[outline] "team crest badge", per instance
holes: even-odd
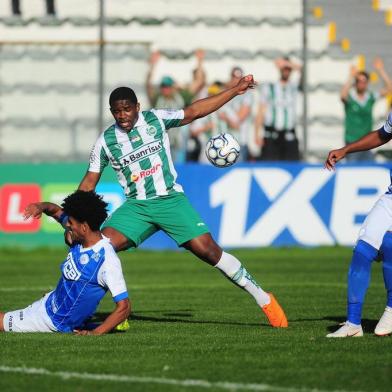
[[[90,257],[96,262],[98,262],[100,259],[100,255],[99,253],[95,253]]]
[[[155,136],[157,132],[157,129],[153,126],[149,126],[146,131],[148,135],[153,136]]]
[[[80,257],[80,263],[83,265],[88,263],[89,261],[89,256],[86,254],[82,254]]]

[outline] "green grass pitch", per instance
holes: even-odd
[[[345,318],[346,275],[351,253],[349,248],[318,248],[314,249],[269,249],[233,251],[262,286],[274,293],[284,308],[289,320],[289,329],[272,329],[252,298],[229,282],[217,271],[185,252],[168,252],[158,253],[138,251],[119,254],[134,307],[129,331],[99,337],[52,334],[0,334],[0,391],[186,391],[255,390],[289,392],[304,391],[389,391],[392,387],[392,341],[390,337],[376,338],[372,332],[385,307],[385,294],[380,263],[373,264],[372,279],[364,310],[365,337],[339,340],[326,339],[325,335]],[[59,264],[66,253],[65,249],[16,250],[4,249],[0,251],[0,310],[11,310],[25,307],[55,285],[59,275]],[[107,294],[98,311],[101,316],[112,310],[113,303]]]

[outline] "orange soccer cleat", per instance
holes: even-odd
[[[279,328],[284,328],[288,327],[288,322],[285,314],[283,310],[275,298],[272,293],[268,293],[269,296],[271,300],[272,301],[268,304],[263,306],[262,309],[265,314],[270,322],[271,326]]]

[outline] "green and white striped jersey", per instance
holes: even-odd
[[[176,183],[177,174],[175,170],[171,156],[169,138],[166,131],[170,128],[179,126],[184,117],[184,110],[161,110],[154,109],[139,113],[139,117],[133,129],[128,132],[123,130],[115,124],[104,131],[97,140],[92,150],[90,157],[89,171],[99,173],[110,163],[115,172],[127,198],[135,198],[141,200],[154,198],[167,195],[176,192],[183,192],[182,187]]]
[[[279,131],[285,131],[295,129],[297,120],[296,119],[296,111],[298,91],[299,86],[296,83],[290,82],[284,85],[279,81],[272,83],[267,83],[261,86],[260,102],[267,105],[264,121],[264,125],[272,127]]]

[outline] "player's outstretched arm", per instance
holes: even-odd
[[[65,243],[70,246],[72,245],[72,238],[69,231],[66,227],[66,223],[68,218],[61,207],[56,204],[48,202],[40,202],[36,203],[32,203],[27,206],[23,212],[23,216],[25,220],[29,219],[31,217],[38,219],[42,216],[42,213],[44,213],[48,216],[52,217],[56,220],[65,228],[64,237]]]
[[[244,94],[248,89],[254,88],[256,84],[254,80],[252,75],[248,75],[242,78],[241,78],[237,85],[231,88],[227,89],[216,95],[211,97],[206,98],[196,101],[189,106],[184,109],[184,118],[181,123],[181,125],[185,125],[195,120],[195,119],[203,117],[217,110],[236,96]]]
[[[38,219],[41,218],[42,214],[43,213],[54,218],[58,220],[63,212],[62,208],[56,204],[48,202],[39,202],[35,203],[32,203],[27,206],[23,212],[23,216],[25,220],[29,219],[31,217]]]
[[[103,323],[92,331],[82,330],[75,330],[74,333],[78,335],[101,335],[109,332],[115,328],[119,324],[128,318],[130,314],[131,310],[131,306],[128,298],[120,301],[116,303],[116,307],[114,311],[107,317]]]
[[[95,190],[95,188],[101,176],[101,173],[91,172],[92,171],[87,171],[85,175],[79,185],[78,189],[80,190],[87,191],[91,191]]]
[[[380,146],[386,143],[390,140],[382,137],[379,130],[375,130],[366,135],[357,141],[353,143],[347,145],[339,149],[334,150],[330,151],[327,158],[325,162],[325,167],[329,170],[333,170],[337,162],[344,158],[347,154],[355,152],[371,150],[372,149]]]

